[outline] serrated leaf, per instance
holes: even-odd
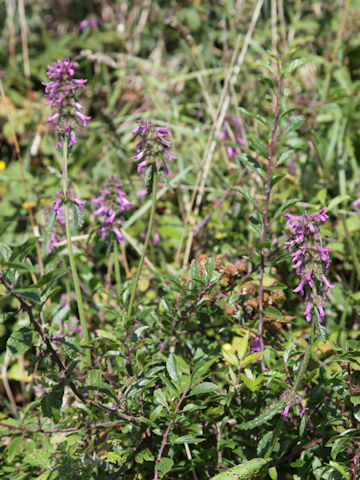
[[[20,446],[23,442],[24,441],[22,437],[23,436],[16,436],[12,437],[8,446],[8,455],[7,459],[8,463],[11,463],[14,459],[18,451]]]
[[[235,366],[239,367],[240,365],[239,359],[237,357],[233,352],[222,349],[222,353],[224,360]]]
[[[216,391],[220,388],[217,385],[211,382],[204,382],[195,386],[191,391],[190,396],[191,396],[208,393],[211,392]]]
[[[156,466],[158,471],[164,475],[169,472],[172,468],[174,464],[174,461],[171,459],[166,457],[162,457],[160,461]]]
[[[229,469],[224,472],[217,474],[209,480],[238,480],[242,478],[249,478],[249,475],[253,474],[257,472],[266,465],[272,461],[272,459],[259,458],[255,458],[240,465],[238,465]]]
[[[250,421],[242,423],[237,427],[243,430],[255,428],[265,423],[270,420],[283,409],[285,405],[285,401],[277,401],[273,403],[264,411],[257,417]]]
[[[292,149],[289,150],[281,154],[278,161],[277,162],[277,166],[279,166],[286,162],[289,159],[295,154],[295,151]]]
[[[57,385],[50,393],[44,396],[41,400],[41,404],[42,412],[45,417],[51,418],[57,423],[60,418],[60,409],[61,409],[64,390],[62,386]]]
[[[242,194],[248,201],[252,203],[257,210],[259,210],[259,206],[258,204],[253,197],[254,196],[251,196],[248,190],[241,186],[238,186],[234,187],[234,191],[235,190]]]
[[[23,327],[18,330],[15,330],[10,336],[7,341],[6,348],[7,354],[10,359],[18,356],[25,353],[33,344],[33,330],[27,327]]]
[[[182,376],[182,374],[180,370],[179,363],[175,354],[171,353],[166,363],[167,371],[171,379],[178,385],[180,384]]]

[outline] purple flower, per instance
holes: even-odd
[[[55,127],[55,131],[58,138],[56,148],[61,148],[63,137],[69,137],[68,146],[70,147],[76,143],[76,131],[79,120],[82,126],[86,128],[87,122],[92,118],[81,113],[83,108],[76,98],[76,93],[79,88],[85,88],[86,79],[74,79],[75,67],[70,61],[69,55],[62,61],[54,62],[54,66],[48,65],[48,70],[47,75],[51,81],[42,83],[45,87],[45,95],[54,112],[49,118],[47,122]]]
[[[68,202],[76,204],[82,211],[86,202],[87,201],[82,201],[77,198],[74,191],[71,189],[69,189],[65,197],[63,192],[59,192],[54,196],[53,205],[53,209],[56,214],[56,218],[61,224],[65,225],[65,219],[64,204]]]
[[[304,406],[305,405],[300,404],[300,410],[299,415],[301,419],[305,413],[305,411],[309,410],[310,409]]]
[[[325,320],[325,312],[323,306],[328,290],[335,287],[327,279],[326,274],[330,265],[329,251],[332,249],[322,245],[322,237],[319,227],[320,223],[327,220],[326,207],[323,207],[320,211],[313,214],[306,213],[301,216],[297,216],[287,213],[283,214],[287,219],[286,226],[292,228],[292,233],[293,237],[290,241],[286,242],[289,246],[290,255],[294,263],[293,267],[300,278],[299,285],[292,291],[296,293],[300,292],[305,298],[306,307],[304,313],[307,322],[311,320],[311,311],[315,306],[318,310],[321,321]],[[291,251],[296,247],[296,251]]]
[[[111,176],[106,180],[104,189],[100,191],[101,195],[93,200],[96,210],[92,213],[99,217],[104,217],[103,225],[100,229],[100,234],[102,238],[106,238],[107,234],[112,231],[115,234],[116,238],[119,243],[124,239],[123,235],[120,229],[122,224],[122,220],[121,217],[123,212],[130,209],[133,205],[131,202],[126,199],[126,194],[121,189],[121,183],[119,177],[115,176]]]
[[[168,138],[172,136],[171,130],[171,126],[163,127],[155,126],[150,120],[138,120],[138,125],[132,132],[134,138],[141,137],[137,145],[137,154],[131,158],[140,162],[137,167],[138,173],[143,173],[149,166],[154,165],[158,171],[164,172],[167,178],[173,177],[166,163],[177,158],[169,152],[171,146],[171,142]]]
[[[355,211],[358,212],[360,211],[360,197],[358,198],[353,202],[352,201],[352,206],[353,206]]]
[[[289,411],[291,407],[291,403],[289,402],[288,402],[285,407],[284,410],[281,415],[286,419],[288,418]]]
[[[93,28],[97,28],[98,26],[98,21],[94,19],[83,19],[79,24],[79,30],[82,31],[88,27]]]
[[[244,131],[241,119],[237,117],[227,116],[225,119],[225,124],[221,133],[220,134],[220,139],[227,141],[227,142],[232,141],[232,142],[242,146],[246,145],[246,142],[243,137],[243,133]],[[227,144],[226,147],[227,154],[230,159],[233,159],[236,155],[240,154],[240,149],[231,145]]]

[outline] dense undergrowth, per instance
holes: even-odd
[[[360,7],[355,0],[309,2],[301,0],[215,1],[39,1],[7,0],[0,5],[0,95],[0,196],[1,200],[0,287],[1,300],[0,343],[1,361],[0,478],[17,480],[46,479],[272,479],[356,480],[360,474],[359,301],[360,297],[359,54]]]

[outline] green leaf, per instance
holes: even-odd
[[[194,258],[191,263],[190,270],[190,275],[192,280],[195,281],[202,282],[201,275],[200,267],[198,263]]]
[[[157,470],[164,475],[169,472],[172,468],[174,464],[174,461],[171,459],[166,457],[162,457],[160,461],[157,465]]]
[[[266,465],[272,461],[272,459],[268,458],[267,459],[263,458],[256,458],[243,463],[243,464],[233,467],[229,469],[224,472],[217,474],[209,480],[238,480],[242,478],[249,478],[248,476],[257,472]]]
[[[249,364],[253,363],[257,360],[262,356],[264,355],[264,352],[256,352],[252,354],[251,354],[245,358],[242,362],[242,367],[244,368]]]
[[[10,464],[13,461],[18,451],[20,446],[24,441],[21,435],[20,436],[16,436],[12,437],[8,446],[8,456],[7,460]]]
[[[346,470],[344,466],[339,463],[334,461],[330,461],[329,464],[332,467],[340,473],[346,480],[350,480],[350,476]]]
[[[241,153],[238,157],[243,164],[250,170],[259,175],[263,178],[263,173],[260,165],[258,161],[254,158],[250,156],[245,153]]]
[[[253,231],[255,234],[257,238],[261,238],[263,234],[264,229],[263,216],[259,211],[255,211],[249,218],[249,226],[248,224],[249,229]]]
[[[314,308],[315,314],[315,325],[318,332],[323,342],[326,342],[327,338],[326,332],[326,328],[324,324],[321,320],[320,317],[317,307]]]
[[[334,208],[341,203],[348,200],[350,198],[349,195],[340,195],[338,196],[337,196],[330,201],[327,208],[327,212],[331,211]]]
[[[10,336],[7,341],[6,347],[7,353],[10,359],[18,356],[25,353],[33,344],[33,330],[27,327],[23,327],[18,330],[15,330]]]
[[[0,259],[1,259],[6,262],[9,260],[12,254],[12,249],[5,244],[1,242],[0,243]]]
[[[246,430],[255,428],[265,423],[270,420],[283,409],[285,405],[285,401],[277,401],[273,403],[264,411],[257,417],[250,421],[242,423],[237,427],[242,430]]]
[[[77,229],[81,228],[84,222],[84,213],[82,209],[76,203],[72,202],[71,204],[72,216],[73,224],[75,228],[76,229]]]
[[[48,235],[49,234],[52,232],[54,225],[56,217],[56,212],[53,210],[51,210],[51,211],[48,218],[47,218],[45,226],[45,231]]]
[[[180,384],[182,376],[182,374],[180,370],[179,363],[175,354],[171,353],[166,363],[167,371],[171,379],[178,385]]]
[[[277,162],[277,166],[279,166],[286,162],[289,159],[295,154],[295,151],[292,149],[289,150],[281,154],[278,161]]]
[[[33,272],[34,270],[34,268],[28,262],[24,262],[20,263],[21,262],[6,262],[2,265],[4,265],[4,267],[11,268],[18,270],[24,270],[29,272]]]
[[[296,69],[308,62],[303,58],[298,58],[300,59],[295,59],[288,64],[286,64],[283,68],[281,73],[283,77],[286,77]]]
[[[245,187],[239,186],[234,187],[234,191],[235,190],[242,194],[248,201],[252,203],[257,210],[259,210],[259,206],[255,199],[254,199],[252,195],[250,195],[249,191],[244,188]]]
[[[238,358],[233,352],[226,350],[224,350],[223,348],[222,353],[224,360],[237,367],[241,366],[240,365],[240,362]]]
[[[57,281],[62,277],[66,275],[68,275],[68,271],[64,269],[55,269],[45,274],[37,283],[33,285],[34,287],[38,288],[47,284],[49,286],[53,283]]]
[[[270,306],[266,308],[264,312],[265,314],[276,318],[281,320],[283,317],[282,313],[276,308],[272,306]]]
[[[239,112],[243,114],[244,116],[256,119],[257,120],[264,125],[268,127],[268,125],[266,119],[260,115],[250,112],[244,108],[243,107],[239,107]]]
[[[296,130],[302,125],[304,121],[304,117],[301,115],[296,115],[298,116],[294,116],[290,121],[287,133],[290,133]]]
[[[33,288],[28,288],[30,289],[14,289],[12,292],[16,295],[31,301],[32,302],[36,303],[40,303],[41,300],[40,293],[37,289]]]
[[[164,170],[162,168],[160,171],[160,174],[167,188],[170,192],[173,192],[173,190],[170,183],[168,178]]]
[[[60,418],[60,409],[61,409],[64,390],[63,386],[57,384],[50,393],[44,396],[41,400],[41,404],[42,412],[45,417],[51,418],[57,423]]]
[[[256,136],[251,134],[252,135],[248,135],[248,138],[252,149],[256,151],[261,152],[266,158],[268,154],[268,147],[264,144],[265,143]]]
[[[170,440],[170,443],[175,444],[180,444],[189,443],[196,444],[200,443],[204,441],[204,439],[196,438],[194,435],[188,434]]]
[[[271,188],[272,188],[285,177],[286,177],[286,174],[278,174],[280,175],[276,175],[272,176],[270,184]]]
[[[144,178],[145,187],[146,187],[148,195],[149,194],[151,194],[153,185],[153,167],[151,164],[146,170]]]
[[[204,382],[195,386],[191,391],[190,396],[192,396],[207,393],[214,391],[216,391],[220,388],[217,385],[211,382]]]
[[[297,203],[302,199],[298,198],[291,198],[283,203],[276,211],[273,217],[273,220],[276,220],[288,207]]]

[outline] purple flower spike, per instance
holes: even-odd
[[[286,226],[291,227],[293,237],[290,241],[286,242],[289,247],[290,255],[294,264],[293,266],[300,278],[300,284],[292,291],[296,293],[300,292],[305,298],[305,303],[306,307],[304,314],[307,321],[311,321],[311,312],[314,306],[318,309],[321,322],[325,319],[325,312],[323,306],[328,290],[335,287],[327,279],[326,274],[330,265],[330,261],[329,253],[331,249],[322,245],[322,236],[319,227],[320,223],[327,220],[326,207],[323,207],[320,211],[313,214],[306,213],[301,216],[297,216],[287,213],[283,214],[287,218]],[[292,250],[296,248],[294,252]]]
[[[169,152],[171,146],[171,142],[168,138],[172,136],[171,130],[171,126],[162,127],[156,126],[149,120],[138,120],[138,126],[132,132],[134,137],[141,137],[137,145],[137,154],[131,158],[137,161],[142,161],[138,164],[137,169],[138,173],[144,173],[149,166],[154,165],[158,171],[165,173],[165,176],[169,178],[173,176],[168,167],[166,162],[174,160],[178,158]]]
[[[105,239],[108,233],[111,232],[115,233],[116,238],[119,243],[123,241],[124,237],[121,231],[122,220],[121,216],[123,212],[128,210],[134,205],[126,199],[126,194],[121,189],[121,180],[116,176],[109,176],[105,183],[105,188],[100,191],[101,196],[93,200],[96,210],[93,212],[95,216],[99,216],[104,217],[104,222],[99,232],[101,237]]]
[[[49,117],[48,122],[55,127],[55,132],[58,138],[56,148],[62,147],[62,140],[64,136],[69,138],[68,147],[76,144],[76,131],[79,120],[82,126],[86,128],[87,122],[92,118],[81,113],[83,108],[76,98],[76,93],[79,88],[85,88],[86,79],[74,79],[75,65],[70,62],[68,55],[63,62],[59,61],[55,62],[54,66],[48,65],[48,70],[47,75],[51,81],[42,83],[45,87],[45,96],[55,113]]]
[[[282,413],[282,417],[283,415],[284,419],[287,419],[288,417],[289,411],[291,407],[291,403],[288,402],[285,407],[284,411]]]

